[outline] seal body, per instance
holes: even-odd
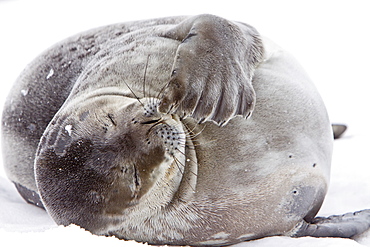
[[[267,39],[261,38],[252,27],[209,15],[195,17],[177,17],[113,25],[85,32],[61,42],[45,52],[26,68],[11,91],[3,112],[3,149],[7,174],[27,201],[44,207],[58,224],[77,224],[96,234],[109,235],[156,244],[199,245],[225,245],[272,235],[292,235],[303,232],[302,223],[309,224],[318,212],[326,193],[329,179],[333,135],[325,107],[317,91],[304,71],[290,55]]]

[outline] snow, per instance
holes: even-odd
[[[54,70],[52,68],[49,72],[49,73],[46,78],[46,79],[50,79],[54,74]]]
[[[71,136],[72,132],[72,125],[67,125],[66,124],[65,129],[68,133],[69,136]]]
[[[88,0],[51,0],[0,0],[0,28],[1,32],[0,47],[0,79],[1,83],[0,98],[2,105],[13,82],[26,65],[43,50],[62,39],[86,29],[118,22],[166,16],[210,13],[251,24],[264,34],[292,53],[305,68],[317,86],[327,106],[329,114],[333,122],[346,123],[349,129],[343,138],[335,142],[331,181],[328,194],[319,215],[326,216],[370,208],[369,138],[368,117],[370,102],[368,91],[369,80],[370,34],[368,26],[370,22],[369,7],[366,0],[349,1],[333,0],[314,0],[306,1],[282,0],[218,1],[202,1],[188,0],[182,4],[172,1],[122,1],[106,0],[102,1]],[[9,181],[0,164],[0,238],[2,243],[12,243],[12,246],[25,245],[47,246],[53,245],[62,246],[82,243],[86,246],[100,246],[104,244],[111,246],[127,246],[140,244],[130,241],[125,242],[112,237],[100,237],[92,235],[77,226],[61,227],[56,225],[45,211],[24,202]],[[370,232],[368,231],[354,241],[349,239],[329,238],[312,238],[308,237],[295,239],[286,237],[271,237],[236,245],[250,247],[281,246],[370,246]],[[22,89],[21,93],[26,94],[29,89]]]
[[[22,89],[21,92],[22,95],[25,96],[28,94],[28,89]]]

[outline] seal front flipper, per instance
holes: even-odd
[[[331,216],[327,218],[323,217],[318,217],[314,219],[311,223],[304,222],[299,225],[293,237],[301,237],[305,236],[320,237],[335,237],[350,238],[355,236],[364,232],[370,228],[370,209],[366,209],[368,210],[364,210],[352,213],[348,213],[343,215],[339,215]]]
[[[182,117],[191,116],[201,122],[211,120],[221,125],[226,123],[233,117],[237,115],[248,117],[254,109],[255,101],[255,94],[251,81],[255,67],[261,62],[263,54],[263,47],[259,35],[255,29],[247,25],[233,22],[211,15],[201,15],[186,19],[167,32],[164,36],[181,42],[177,49],[171,77],[158,109],[163,113],[171,113],[176,111]]]

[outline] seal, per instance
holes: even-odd
[[[36,58],[21,74],[10,93],[4,108],[2,123],[3,150],[7,174],[26,201],[45,208],[56,223],[63,225],[76,224],[98,235],[113,235],[121,238],[156,244],[191,245],[226,245],[273,235],[300,236],[351,237],[368,229],[370,224],[370,210],[364,210],[356,213],[326,218],[315,218],[327,192],[332,151],[333,133],[322,99],[304,71],[293,57],[266,38],[262,38],[252,26],[211,15],[200,15],[188,17],[173,17],[111,25],[84,32],[59,43]]]

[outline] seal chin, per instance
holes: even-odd
[[[161,200],[154,200],[162,204],[170,201],[176,192],[173,188],[179,187],[184,169],[186,136],[180,121],[176,116],[162,115],[156,112],[156,108],[150,112],[145,108],[150,109],[149,105],[156,101],[152,99],[141,99],[141,102],[126,97],[99,97],[89,102],[74,106],[70,109],[62,109],[56,115],[45,131],[38,149],[35,166],[37,184],[43,203],[50,214],[58,224],[68,225],[72,223],[79,225],[95,233],[104,232],[109,224],[106,219],[116,216],[121,216],[152,197],[158,197],[157,191],[161,191]],[[174,183],[170,190],[164,191],[167,183]]]

